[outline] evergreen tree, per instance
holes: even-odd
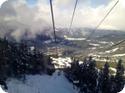
[[[110,93],[117,93],[117,89],[115,80],[115,76],[113,75],[111,75],[110,80]]]
[[[89,77],[88,81],[89,79],[89,84],[90,90],[94,93],[96,93],[96,89],[97,83],[98,72],[96,68],[96,61],[92,60],[91,59],[89,67],[89,71],[88,71],[89,73],[88,77]]]
[[[20,44],[20,42],[18,43],[9,41],[5,39],[0,39],[0,80],[1,82],[6,80],[9,77],[14,77],[16,78],[25,80],[25,74],[39,74],[43,72],[45,68],[47,68],[45,64],[46,63],[52,64],[51,63],[52,61],[48,59],[48,56],[44,56],[43,54],[38,51],[40,50],[36,51],[37,50],[36,47],[33,53],[32,53],[30,49],[29,51],[28,45],[27,47],[26,43],[21,42]]]
[[[122,60],[119,60],[117,66],[116,70],[117,68],[117,70],[115,78],[116,84],[117,89],[116,87],[118,93],[119,92],[123,89],[125,83],[124,74],[124,68],[122,64]]]
[[[99,81],[98,81],[99,83],[98,88],[98,92],[101,93],[99,92],[104,93],[110,93],[110,82],[109,69],[109,64],[106,62],[103,69],[100,71]]]

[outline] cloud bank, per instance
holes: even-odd
[[[37,3],[32,7],[30,7],[30,6],[26,0],[9,0],[3,3],[3,4],[0,2],[2,5],[0,9],[0,35],[3,36],[8,32],[17,39],[22,36],[25,31],[27,31],[32,35],[28,36],[35,37],[35,35],[46,29],[44,28],[50,28],[52,27],[51,16],[50,11],[49,0],[37,0]],[[78,6],[76,10],[75,19],[74,17],[73,27],[92,27],[94,28],[105,15],[114,4],[115,4],[116,0],[107,0],[108,3],[104,4],[103,3],[94,7],[93,8],[92,1],[90,0],[79,0]],[[56,27],[68,27],[71,20],[71,17],[75,1],[76,0],[53,0],[54,8],[54,12]],[[125,21],[125,17],[124,19],[125,13],[125,1],[123,0],[121,0],[108,17],[99,28],[108,29],[125,30],[125,25],[124,27]]]

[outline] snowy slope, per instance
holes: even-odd
[[[120,92],[118,93],[125,93],[125,86],[124,89]]]
[[[4,91],[1,87],[0,85],[0,93],[8,93]]]
[[[25,84],[20,81],[16,80],[14,80],[8,81],[8,93],[78,93],[78,92],[74,90],[72,84],[68,82],[68,81],[63,74],[63,73],[64,72],[60,72],[62,73],[59,77],[58,74],[58,72],[55,72],[53,75],[53,76],[44,75],[40,76],[41,75],[31,76],[27,76],[27,79]]]

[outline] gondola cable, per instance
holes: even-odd
[[[91,38],[97,30],[102,24],[109,15],[119,2],[119,0],[116,1],[116,2],[111,8],[108,12],[104,17],[95,28],[86,39],[87,40]]]
[[[56,54],[58,57],[58,52],[57,43],[57,39],[55,26],[55,21],[54,16],[53,5],[52,0],[50,0],[50,6],[51,12],[52,22],[54,35],[54,41],[56,45]]]
[[[74,9],[72,15],[71,21],[69,27],[69,32],[71,32],[73,22],[76,11],[77,6],[78,4],[78,0],[76,0],[75,3]]]

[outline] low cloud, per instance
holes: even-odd
[[[5,2],[4,2],[1,7],[0,10],[0,36],[2,37],[7,34],[7,36],[9,32],[9,35],[14,37],[16,40],[20,40],[20,37],[24,35],[25,31],[26,32],[30,33],[31,36],[29,37],[35,37],[36,34],[40,33],[46,29],[46,28],[50,28],[50,24],[46,21],[48,20],[44,20],[45,18],[45,16],[40,15],[38,6],[32,8],[28,6],[26,1],[24,0],[9,0]],[[43,15],[45,12],[46,11],[42,11]]]
[[[51,28],[52,26],[51,16],[50,11],[49,1],[47,0],[37,0],[37,4],[32,7],[29,7],[28,2],[27,4],[26,0],[9,0],[3,3],[3,4],[0,2],[2,5],[0,9],[0,36],[4,36],[7,33],[9,33],[17,39],[18,39],[23,35],[25,31],[29,31],[27,32],[32,34],[31,35],[30,37],[35,37],[35,35],[45,31],[44,30],[47,28]],[[93,7],[90,0],[79,0],[77,9],[76,10],[75,19],[74,17],[73,27],[96,27],[100,20],[104,17],[111,7],[115,4],[116,0],[109,0],[107,4],[101,4],[96,7]],[[56,27],[69,27],[69,24],[71,20],[71,17],[73,9],[75,2],[75,0],[53,0],[54,8],[54,12]],[[125,21],[125,17],[124,19],[125,13],[125,4],[124,0],[121,0],[108,17],[103,23],[100,27],[101,28],[106,29],[110,29],[125,30],[125,25],[124,27]]]

